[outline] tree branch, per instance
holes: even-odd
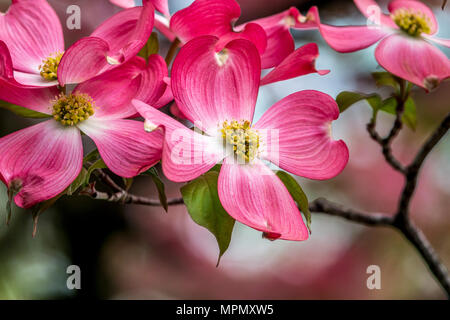
[[[382,148],[382,152],[384,156],[386,161],[391,165],[391,167],[403,174],[407,171],[402,164],[395,158],[392,152],[392,142],[402,129],[402,118],[404,111],[406,102],[409,96],[409,91],[405,81],[403,79],[400,83],[400,88],[399,93],[395,96],[397,103],[396,113],[396,117],[393,125],[388,135],[384,139],[379,135],[376,130],[376,122],[377,112],[375,112],[371,120],[367,126],[367,130],[373,140],[377,142]]]
[[[412,163],[407,167],[404,174],[406,182],[399,203],[396,219],[398,220],[396,223],[402,224],[407,218],[410,202],[416,188],[417,178],[424,161],[434,147],[448,131],[450,127],[450,112],[433,133],[426,141],[420,149]]]
[[[336,216],[355,222],[363,224],[370,226],[388,226],[393,224],[393,218],[384,214],[373,214],[361,212],[352,209],[344,208],[344,206],[329,201],[323,198],[319,198],[309,204],[309,210],[312,212],[321,213],[325,213],[331,215]]]

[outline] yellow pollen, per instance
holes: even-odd
[[[87,119],[94,114],[94,103],[91,97],[86,94],[71,94],[67,95],[61,94],[58,99],[54,102],[53,106],[53,110],[52,114],[54,119],[60,123],[65,126],[72,126],[83,121]]]
[[[259,135],[257,131],[251,128],[251,123],[248,121],[244,121],[240,122],[236,121],[230,121],[232,122],[224,121],[221,131],[224,143],[232,147],[235,155],[247,163],[251,162],[257,154],[260,143],[260,139]]]
[[[40,75],[45,79],[50,81],[57,80],[57,70],[62,57],[63,53],[56,53],[44,60],[42,65],[39,66],[40,71]]]
[[[399,28],[403,31],[412,36],[418,36],[423,33],[430,34],[432,29],[430,28],[431,22],[429,18],[425,14],[421,12],[404,9],[397,9],[393,14],[392,18]]]

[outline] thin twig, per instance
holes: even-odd
[[[120,192],[123,191],[123,188],[122,188],[107,174],[102,170],[100,169],[95,171],[95,175],[96,173],[104,184],[105,183],[108,186],[114,191],[116,192]]]
[[[110,202],[118,202],[124,204],[134,204],[150,206],[161,206],[160,200],[157,200],[141,196],[134,195],[127,192],[125,190],[111,194],[104,192],[96,191],[96,190],[88,193],[84,192],[83,195],[88,195],[94,199],[107,201]],[[183,198],[176,198],[168,200],[168,205],[175,205],[184,204]]]

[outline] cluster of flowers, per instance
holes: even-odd
[[[353,27],[337,27],[321,24],[317,8],[312,8],[304,17],[295,7],[273,16],[234,26],[241,13],[236,0],[196,0],[188,7],[170,16],[167,0],[144,0],[141,6],[135,7],[133,0],[110,0],[125,9],[104,22],[88,37],[81,39],[65,50],[62,28],[57,16],[46,0],[13,0],[9,10],[0,16],[0,99],[49,116],[48,120],[0,138],[0,178],[14,195],[17,206],[27,208],[62,193],[78,176],[83,164],[82,132],[93,140],[104,162],[111,171],[122,177],[134,177],[161,161],[164,174],[172,181],[183,182],[193,180],[211,169],[218,163],[222,163],[218,183],[218,194],[224,209],[236,220],[263,232],[270,238],[304,240],[308,238],[308,232],[298,208],[284,184],[263,162],[267,160],[296,175],[319,180],[332,178],[343,170],[348,160],[348,150],[344,142],[333,140],[330,133],[331,122],[339,117],[338,105],[329,95],[316,91],[299,91],[277,102],[257,122],[253,123],[256,100],[260,86],[311,73],[326,74],[328,70],[316,70],[315,61],[319,55],[317,45],[312,43],[296,49],[289,29],[318,29],[331,47],[344,53],[365,48],[382,39],[376,51],[376,59],[387,71],[429,90],[450,75],[450,63],[446,56],[427,42],[431,40],[449,46],[450,41],[431,37],[437,31],[437,23],[429,8],[417,1],[394,1],[389,5],[390,15],[378,14],[380,25]],[[137,55],[146,44],[154,28],[181,47],[169,72],[165,60],[156,53],[145,59]],[[177,114],[192,122],[198,130],[192,130],[157,109],[172,102]],[[354,0],[364,14],[377,6],[372,0]],[[261,69],[273,69],[261,79]]]

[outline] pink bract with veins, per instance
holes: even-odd
[[[165,134],[162,159],[162,166],[166,177],[176,182],[190,181],[205,173],[218,163],[223,161],[218,183],[219,198],[226,211],[238,221],[265,233],[267,237],[291,240],[304,240],[308,238],[308,232],[296,205],[283,183],[262,161],[267,160],[296,175],[319,180],[332,178],[343,170],[348,160],[348,149],[343,141],[334,141],[330,134],[330,123],[339,117],[338,105],[329,95],[315,91],[301,91],[284,98],[273,106],[253,125],[253,119],[260,81],[261,64],[259,52],[252,42],[242,39],[234,40],[225,45],[221,52],[215,51],[220,38],[213,36],[201,36],[187,43],[180,51],[173,64],[171,88],[180,111],[205,134],[193,131],[166,115],[138,100],[132,102],[145,119],[149,130],[163,130]],[[232,121],[236,121],[258,136],[259,143],[250,162],[236,164],[236,152],[224,147],[222,127]],[[272,133],[277,135],[278,139],[273,138]]]

